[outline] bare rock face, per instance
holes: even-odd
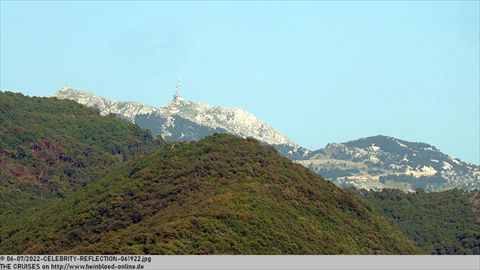
[[[185,100],[177,93],[169,104],[158,108],[134,102],[126,102],[112,101],[88,92],[76,90],[65,86],[53,95],[60,99],[70,99],[82,104],[99,110],[102,115],[113,113],[136,124],[141,127],[152,131],[155,135],[159,135],[166,140],[175,141],[188,141],[197,140],[216,133],[228,133],[244,138],[251,137],[274,147],[283,155],[293,159],[302,159],[307,157],[310,151],[301,147],[288,138],[246,111],[241,109],[207,105]]]
[[[418,188],[422,188],[428,191],[438,191],[455,188],[467,190],[480,189],[480,166],[467,163],[443,153],[433,146],[425,143],[409,142],[386,136],[375,136],[342,143],[329,144],[324,148],[313,152],[309,158],[298,162],[318,173],[342,187],[351,186],[369,189],[396,188],[408,191],[412,191]]]

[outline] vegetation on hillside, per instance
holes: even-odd
[[[428,253],[433,254],[480,254],[480,191],[463,191],[456,189],[440,192],[427,193],[420,189],[413,193],[406,193],[399,190],[387,189],[379,192],[360,190],[356,193],[362,195],[366,202],[389,219],[392,225],[411,239]]]
[[[101,116],[94,110],[83,106],[75,102],[53,98],[28,97],[21,94],[8,92],[0,92],[0,218],[5,214],[13,214],[20,213],[25,209],[46,200],[65,197],[71,192],[80,188],[104,175],[109,168],[137,156],[147,154],[159,148],[160,142],[149,133],[126,121],[120,120],[113,116]]]
[[[89,185],[65,199],[48,206],[30,216],[23,216],[10,223],[8,227],[0,228],[0,253],[141,254],[415,254],[420,251],[414,244],[390,225],[387,220],[376,213],[351,191],[344,191],[305,168],[281,156],[271,147],[261,146],[257,140],[243,139],[228,135],[215,135],[196,142],[170,144],[153,154],[130,162]]]
[[[97,111],[67,100],[31,97],[8,92],[0,92],[0,253],[143,254],[450,254],[480,254],[480,192],[453,190],[436,193],[426,193],[421,190],[409,194],[398,190],[369,191],[363,190],[342,190],[305,168],[279,155],[272,147],[262,146],[256,140],[239,138],[228,135],[215,135],[197,142],[164,144],[142,129],[113,115],[100,116]]]

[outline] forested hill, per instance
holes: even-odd
[[[196,142],[186,143],[173,143],[150,155],[132,161],[63,200],[47,205],[40,211],[30,216],[22,216],[0,231],[0,253],[113,254],[415,254],[421,252],[414,244],[390,225],[386,219],[376,213],[352,192],[344,191],[305,168],[279,155],[273,148],[264,146],[254,139],[242,139],[229,135],[215,135]]]
[[[21,94],[8,92],[0,92],[0,215],[7,213],[15,213],[27,207],[31,207],[46,199],[51,199],[63,197],[92,181],[97,179],[112,167],[125,161],[151,152],[159,147],[161,143],[149,133],[124,120],[120,120],[114,116],[100,116],[98,112],[72,101],[49,98],[29,97]]]
[[[264,146],[254,139],[243,139],[229,135],[214,135],[196,142],[179,142],[167,144],[131,123],[111,115],[102,116],[95,110],[67,100],[31,97],[9,92],[0,92],[0,253],[151,254],[474,254],[480,254],[480,195],[478,191],[465,192],[454,190],[436,193],[405,193],[396,189],[377,192],[362,190],[342,190],[311,171],[281,156],[272,147]]]

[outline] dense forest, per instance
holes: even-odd
[[[38,204],[42,201],[66,197],[71,192],[80,188],[104,175],[109,169],[135,157],[145,155],[159,148],[162,142],[152,137],[150,133],[114,116],[100,116],[97,111],[83,106],[75,102],[53,98],[28,97],[21,94],[8,92],[0,92],[0,218],[5,214],[13,214],[20,213],[24,209]]]
[[[393,189],[386,189],[380,192],[361,190],[357,191],[365,200],[371,206],[388,218],[392,225],[411,239],[420,247],[430,254],[480,254],[480,191],[463,191],[456,189],[440,192],[427,193],[420,189],[413,193],[407,193]]]
[[[480,254],[480,192],[453,190],[435,193],[417,192],[408,194],[398,190],[371,191],[350,189],[342,190],[311,171],[279,155],[276,150],[253,139],[242,139],[229,135],[214,135],[196,142],[165,142],[132,124],[113,115],[101,116],[97,111],[67,100],[31,97],[9,92],[0,92],[0,253],[7,254],[59,253],[80,254],[292,254]]]
[[[196,142],[170,144],[153,154],[130,162],[61,201],[55,203],[29,216],[21,216],[0,232],[0,253],[63,253],[88,254],[92,253],[163,254],[415,254],[421,252],[414,244],[390,225],[386,219],[376,213],[351,191],[344,191],[307,169],[279,155],[273,148],[260,145],[258,141],[251,139],[246,140],[229,135],[215,135]]]

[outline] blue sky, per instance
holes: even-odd
[[[117,100],[132,100],[157,106],[167,103],[173,94],[177,75],[182,77],[184,98],[213,105],[244,108],[300,144],[311,149],[319,149],[329,142],[340,142],[380,134],[394,136],[405,140],[427,142],[456,157],[480,164],[479,61],[479,2],[382,2],[74,2],[7,2],[1,1],[1,89],[22,92],[29,95],[49,96],[65,84]]]

